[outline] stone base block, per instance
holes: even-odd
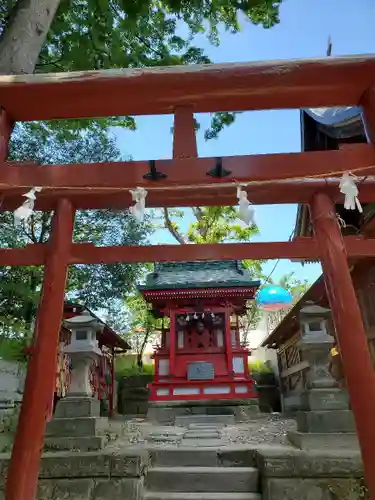
[[[104,436],[86,436],[82,437],[46,437],[44,444],[44,449],[47,451],[60,450],[83,451],[96,451],[102,449],[107,442],[107,438]]]
[[[97,436],[103,434],[108,427],[108,418],[82,417],[80,418],[55,418],[48,422],[46,428],[46,437],[74,437]]]
[[[63,418],[86,417],[100,417],[100,401],[96,398],[72,397],[66,397],[59,401],[57,405],[55,414],[53,418]]]
[[[328,411],[314,411],[298,412],[297,417],[297,428],[299,432],[308,433],[355,433],[356,429],[353,415],[350,410],[330,410]]]
[[[360,479],[343,477],[316,478],[312,479],[296,478],[265,478],[263,486],[263,500],[326,500],[330,499],[349,500],[357,500],[370,498],[366,496],[366,491]]]
[[[348,395],[346,391],[339,388],[323,388],[321,389],[312,389],[301,394],[300,399],[300,409],[303,410],[321,411],[336,410],[349,410],[350,405]]]
[[[335,433],[329,434],[309,433],[305,433],[290,431],[287,435],[288,439],[292,445],[302,450],[342,450],[359,451],[359,446],[356,434],[354,433]]]

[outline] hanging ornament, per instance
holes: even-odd
[[[267,286],[259,291],[257,298],[257,302],[261,308],[267,311],[274,311],[283,309],[289,306],[292,302],[293,298],[290,292],[279,286]]]
[[[215,316],[215,315],[212,311],[211,316],[214,320]]]
[[[198,316],[196,312],[195,312],[193,316],[193,317],[196,321],[198,318]]]
[[[187,314],[186,319],[186,321],[190,321],[190,317],[189,314]]]
[[[246,191],[241,189],[241,186],[238,186],[237,189],[238,207],[239,206],[237,217],[248,225],[253,227],[255,224],[255,212],[254,208],[249,200],[248,200]]]
[[[340,183],[339,188],[340,186],[340,192],[345,195],[344,208],[348,210],[355,210],[356,207],[361,214],[363,210],[358,198],[358,188],[356,184],[357,177],[349,172],[343,174]]]
[[[201,316],[202,321],[203,320],[205,316],[204,311]]]
[[[34,212],[34,208],[36,197],[36,193],[40,192],[43,189],[40,187],[35,187],[23,195],[26,199],[23,204],[14,211],[14,217],[15,223],[20,223],[20,222],[28,220]]]
[[[132,200],[136,203],[132,206],[130,206],[129,211],[132,216],[139,222],[144,222],[144,214],[146,202],[145,203],[147,192],[144,188],[138,187],[134,190],[129,190],[132,196]]]

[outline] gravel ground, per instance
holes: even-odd
[[[230,444],[287,444],[286,437],[286,433],[291,430],[295,430],[296,426],[294,419],[283,417],[278,414],[264,414],[248,422],[225,427],[223,430],[223,445],[226,440]],[[155,426],[142,419],[135,419],[121,424],[122,432],[118,432],[119,438],[109,443],[106,447],[108,451],[119,451],[126,448],[131,445],[161,446],[159,445],[170,446],[176,445],[180,438],[184,428],[169,426]]]
[[[256,419],[246,423],[240,423],[234,426],[229,426],[224,429],[224,433],[231,443],[244,444],[287,444],[286,437],[286,433],[289,431],[296,430],[296,423],[294,419],[285,417],[278,414],[264,414]]]

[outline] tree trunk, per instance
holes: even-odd
[[[0,74],[30,74],[34,72],[39,56],[46,39],[49,30],[61,0],[18,0],[10,14],[8,22],[0,39]]]

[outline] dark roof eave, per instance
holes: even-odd
[[[236,283],[225,283],[225,284],[217,282],[217,283],[208,282],[204,283],[196,283],[172,284],[168,286],[165,284],[152,286],[152,287],[145,285],[141,285],[137,287],[140,292],[144,292],[161,290],[166,292],[169,291],[192,289],[190,290],[199,289],[205,289],[220,288],[224,289],[237,288],[259,288],[261,283],[258,279],[257,281],[250,281],[247,283],[242,282]]]

